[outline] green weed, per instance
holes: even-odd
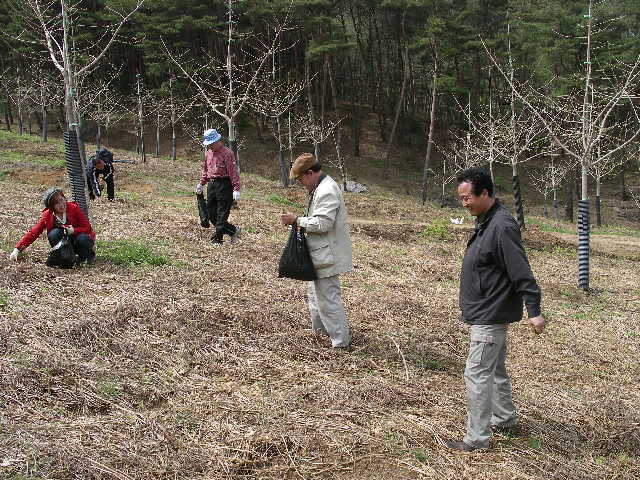
[[[613,235],[624,236],[629,237],[640,238],[640,230],[629,227],[618,225],[605,224],[600,227],[595,227],[590,231],[594,235]]]
[[[560,255],[572,257],[577,255],[577,252],[575,248],[568,247],[554,246],[552,250],[552,252]]]
[[[114,382],[106,381],[105,382],[101,382],[97,385],[97,389],[99,393],[105,396],[110,397],[115,397],[119,393],[121,389],[119,384]]]
[[[531,218],[527,218],[526,221],[529,225],[537,226],[540,230],[547,232],[566,233],[570,234],[575,232],[574,228],[570,229],[564,227],[560,224],[555,222],[551,223],[549,222]]]
[[[64,168],[66,164],[64,158],[37,156],[24,154],[8,150],[8,151],[0,151],[0,161],[4,163],[24,165],[25,163],[30,164],[42,165],[54,168]]]
[[[158,266],[170,263],[169,259],[165,256],[154,251],[146,245],[132,240],[118,240],[113,242],[102,241],[98,241],[98,254],[100,259],[119,265],[124,265],[129,267],[142,265],[151,266]]]
[[[436,221],[424,228],[419,235],[423,238],[427,239],[443,241],[451,240],[453,236],[446,221],[442,220],[436,220]]]
[[[413,453],[415,458],[420,462],[423,463],[427,463],[428,459],[428,457],[425,452],[421,451],[414,451]]]
[[[298,203],[292,201],[277,194],[272,194],[267,197],[268,201],[282,205],[300,209],[303,209],[304,207]]]
[[[527,444],[531,449],[536,450],[541,450],[542,446],[542,441],[536,437],[532,437],[528,439]]]
[[[10,297],[8,293],[2,290],[0,290],[0,311],[6,310],[7,309],[9,305]]]
[[[0,170],[0,180],[4,180],[4,179],[10,172],[10,170]]]
[[[446,363],[444,361],[432,358],[420,357],[415,359],[415,363],[417,367],[427,370],[436,371],[445,371],[447,367]]]

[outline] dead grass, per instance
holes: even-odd
[[[588,295],[576,289],[577,263],[570,255],[567,242],[554,234],[530,229],[525,236],[531,263],[544,291],[544,312],[551,321],[547,333],[535,338],[524,324],[514,325],[510,338],[509,366],[522,422],[521,436],[496,435],[492,451],[470,455],[449,452],[441,442],[463,436],[465,421],[463,371],[467,345],[466,328],[458,321],[457,286],[460,263],[471,224],[447,227],[451,235],[438,239],[422,233],[426,227],[457,212],[417,204],[407,197],[386,193],[347,196],[354,246],[354,272],[342,277],[344,298],[355,337],[351,352],[333,352],[327,340],[310,334],[303,283],[276,278],[276,264],[287,234],[277,221],[283,206],[268,199],[274,193],[300,204],[306,203],[302,189],[283,191],[272,182],[256,176],[244,175],[243,199],[230,220],[246,228],[242,242],[216,249],[208,244],[209,231],[199,228],[194,196],[183,193],[194,187],[199,165],[151,159],[145,165],[117,165],[117,202],[93,201],[91,216],[101,242],[138,241],[173,260],[159,267],[118,265],[99,259],[95,267],[63,271],[45,267],[46,243],[40,238],[17,265],[0,257],[2,304],[0,312],[0,474],[6,478],[104,479],[195,478],[477,479],[637,479],[640,473],[639,323],[640,299],[639,260],[616,255],[593,255],[591,283],[600,293]],[[0,241],[7,252],[39,214],[40,171],[8,175],[0,179]],[[64,186],[67,174],[60,169],[52,180]]]

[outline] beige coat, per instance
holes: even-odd
[[[297,224],[306,228],[306,237],[312,261],[316,269],[318,278],[324,278],[329,277],[352,270],[352,248],[349,236],[349,227],[347,221],[347,213],[341,190],[335,181],[330,176],[326,175],[321,180],[315,190],[311,203],[305,217],[298,217]]]

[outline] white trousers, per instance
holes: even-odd
[[[329,277],[321,278],[314,281],[308,282],[308,306],[312,323],[312,327],[315,332],[327,335],[331,338],[332,346],[336,348],[349,346],[351,341],[350,331],[347,322],[346,313],[341,298],[341,292],[339,279],[339,275]]]
[[[463,440],[468,445],[478,448],[488,448],[491,436],[491,426],[508,427],[517,424],[517,411],[512,399],[512,390],[505,364],[507,345],[507,324],[497,324],[495,325],[472,325],[470,329],[470,346],[464,375],[467,394],[467,433]]]

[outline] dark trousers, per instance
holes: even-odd
[[[107,196],[109,200],[114,200],[114,182],[113,173],[107,178],[105,180],[107,192]],[[87,181],[90,199],[94,200],[95,197],[91,183],[91,179],[87,178]],[[96,176],[102,174],[104,179],[104,175],[110,172],[103,170],[97,170],[96,168],[95,172]],[[100,188],[99,183],[97,188]]]
[[[78,260],[81,262],[94,257],[95,255],[93,248],[94,241],[86,233],[82,233],[74,237],[72,235],[71,238],[75,253],[79,256]],[[53,228],[48,234],[48,241],[53,248],[62,238],[64,231],[60,228]]]
[[[214,239],[222,242],[223,234],[233,235],[236,231],[236,227],[228,222],[229,215],[233,202],[233,188],[229,177],[223,178],[214,178],[209,181],[207,191],[207,206],[211,225],[215,227]]]

